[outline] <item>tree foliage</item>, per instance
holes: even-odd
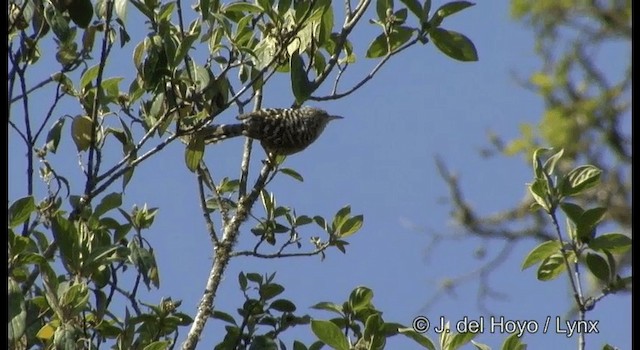
[[[268,184],[280,174],[302,182],[303,177],[293,169],[283,167],[284,157],[267,160],[252,185],[248,184],[252,141],[247,140],[239,178],[215,179],[204,159],[205,145],[199,132],[227,110],[242,114],[252,103],[255,110],[262,107],[262,94],[276,74],[290,77],[293,107],[312,102],[344,98],[371,80],[387,60],[411,47],[433,41],[436,48],[452,58],[463,61],[478,60],[474,44],[464,35],[444,28],[446,18],[474,4],[464,1],[450,2],[432,11],[430,2],[377,0],[373,22],[381,31],[366,48],[366,56],[378,62],[372,71],[353,86],[344,86],[339,81],[348,66],[356,63],[355,47],[349,36],[373,4],[368,0],[336,5],[329,1],[258,0],[254,2],[203,0],[188,5],[180,1],[132,0],[74,0],[68,1],[10,0],[8,8],[8,92],[10,137],[19,140],[26,154],[26,177],[11,183],[19,197],[11,199],[8,213],[9,285],[9,340],[12,348],[95,348],[104,343],[119,349],[163,349],[175,347],[179,329],[190,329],[181,348],[195,349],[206,322],[212,318],[228,323],[226,337],[215,348],[284,348],[277,336],[287,328],[310,323],[307,315],[297,315],[295,304],[287,299],[274,299],[285,290],[269,276],[241,274],[238,281],[247,301],[239,310],[240,322],[221,310],[213,309],[214,299],[230,258],[243,255],[264,258],[322,254],[329,248],[346,252],[347,238],[362,227],[364,218],[345,204],[331,220],[315,215],[299,215],[293,209],[277,204],[276,195],[268,191]],[[152,157],[160,157],[167,144],[184,142],[185,166],[195,174],[205,228],[215,252],[214,263],[197,313],[181,309],[181,301],[167,297],[156,303],[145,302],[141,289],[161,288],[161,265],[146,237],[161,209],[138,205],[129,210],[122,209],[126,190],[139,167]],[[371,293],[362,287],[341,311],[342,319],[311,322],[310,326],[319,341],[308,348],[318,349],[323,343],[342,349],[349,333],[356,344],[383,345],[388,337],[402,332],[428,348],[430,341],[395,324],[385,322],[370,302]],[[244,251],[235,248],[241,225],[255,217],[255,249]],[[316,223],[326,234],[303,244],[297,231]],[[61,152],[69,159],[77,159],[77,169],[72,170],[54,155]],[[72,140],[75,150],[59,147],[64,139]],[[249,295],[248,284],[254,284],[259,296]],[[262,217],[252,207],[260,200]],[[219,228],[214,224],[213,215],[221,220]],[[296,350],[308,347],[295,342]],[[126,78],[115,74],[125,69]]]

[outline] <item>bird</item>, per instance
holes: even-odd
[[[282,155],[287,156],[300,152],[312,144],[320,135],[330,121],[340,119],[344,117],[330,114],[319,108],[305,106],[300,108],[265,108],[237,116],[240,123],[236,124],[224,124],[209,126],[204,131],[204,140],[207,145],[229,138],[240,136],[245,136],[259,141],[268,155]]]

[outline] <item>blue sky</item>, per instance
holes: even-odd
[[[528,161],[520,157],[483,159],[478,150],[488,145],[489,130],[506,139],[517,137],[520,123],[538,121],[544,108],[540,98],[520,87],[513,76],[526,77],[542,64],[534,53],[533,33],[520,23],[510,19],[507,1],[479,1],[477,5],[445,20],[443,27],[466,34],[475,44],[480,60],[474,63],[461,63],[444,56],[431,44],[414,47],[393,58],[367,85],[343,100],[310,104],[346,118],[330,124],[318,141],[302,153],[287,158],[286,166],[296,169],[305,179],[302,184],[286,176],[278,176],[267,189],[275,194],[279,204],[296,208],[297,214],[320,215],[330,219],[337,210],[349,203],[354,214],[364,214],[364,229],[348,239],[347,255],[331,249],[323,262],[317,257],[261,260],[253,258],[237,258],[231,261],[215,304],[218,309],[233,314],[243,301],[237,282],[238,272],[277,273],[275,281],[287,287],[282,297],[295,301],[300,313],[308,312],[321,319],[333,316],[307,308],[320,301],[344,302],[354,287],[362,285],[374,289],[374,304],[384,312],[384,320],[409,325],[415,316],[442,317],[455,322],[466,316],[474,320],[483,315],[476,303],[478,285],[476,280],[458,287],[454,296],[442,296],[428,311],[423,309],[442,279],[467,273],[483,262],[472,255],[478,247],[485,247],[489,258],[503,246],[504,242],[473,239],[446,240],[427,252],[431,233],[454,237],[462,232],[449,219],[448,189],[436,170],[434,157],[439,155],[458,176],[467,200],[481,214],[493,213],[517,204],[525,194],[525,184],[532,179]],[[183,145],[176,142],[138,167],[125,193],[125,209],[134,204],[160,208],[154,225],[145,235],[154,248],[161,272],[161,290],[142,295],[143,302],[156,303],[164,296],[183,300],[182,311],[194,315],[212,263],[213,251],[198,204],[196,178],[184,167]],[[548,283],[537,282],[534,269],[520,271],[521,260],[538,242],[524,241],[515,244],[508,260],[490,276],[492,288],[505,294],[503,300],[490,299],[486,305],[496,316],[511,320],[533,320],[542,325],[547,316],[564,318],[571,305],[568,283],[564,277]],[[599,334],[587,335],[587,348],[599,348],[607,342],[624,349],[631,348],[631,302],[628,295],[607,297],[587,317],[598,322]],[[373,6],[352,37],[358,59],[342,80],[344,89],[359,81],[377,62],[363,58],[369,42],[379,34],[379,27],[366,23],[375,13]],[[233,139],[209,148],[204,158],[218,181],[224,176],[238,177],[243,139]],[[11,200],[25,195],[23,147],[10,131],[9,149],[19,149],[9,156],[9,193]],[[276,77],[264,92],[264,107],[290,106],[293,99],[286,75]],[[577,348],[577,337],[541,332],[523,337],[530,348]],[[59,152],[50,158],[73,180],[81,175],[71,140],[64,139]],[[224,335],[224,323],[209,320],[199,348],[209,349]],[[121,88],[125,90],[131,80],[132,64],[128,53],[109,63],[110,73],[126,76]],[[612,50],[599,53],[611,61],[607,69],[625,66],[628,49],[621,54]],[[507,334],[492,334],[486,331],[475,339],[498,349]],[[239,247],[251,247],[256,240],[249,230],[256,222],[251,221],[242,226]],[[294,338],[311,343],[310,329],[296,329],[284,335],[289,346]],[[389,349],[417,349],[415,342],[393,338],[388,344]],[[133,22],[135,9],[130,8],[128,29],[135,41],[145,30]],[[261,150],[256,148],[250,175],[253,180],[260,168]],[[311,224],[302,233],[304,238],[322,234]],[[220,122],[231,122],[234,116],[231,111],[220,116]],[[117,161],[121,148],[113,146],[115,154],[104,158]],[[68,114],[80,113],[72,103]],[[119,191],[121,185],[117,181],[111,191]],[[253,212],[260,217],[259,202]],[[73,190],[76,195],[83,189],[78,185]],[[437,342],[433,331],[426,334]],[[434,9],[443,3],[434,1]]]

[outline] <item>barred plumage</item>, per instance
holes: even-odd
[[[205,143],[217,142],[224,139],[243,135],[260,141],[267,153],[279,155],[290,155],[302,151],[315,141],[323,131],[329,121],[339,119],[343,117],[330,115],[324,110],[311,107],[304,107],[296,109],[283,109],[279,108],[263,109],[241,115],[236,118],[242,122],[238,124],[229,124],[215,125],[208,128],[206,132]]]

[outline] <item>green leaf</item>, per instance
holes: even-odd
[[[354,289],[351,293],[349,297],[349,305],[352,311],[357,311],[364,308],[371,306],[371,301],[373,297],[373,291],[367,287],[361,286]]]
[[[278,171],[289,176],[300,182],[303,182],[304,180],[302,176],[297,172],[294,170],[290,168],[282,168]]]
[[[78,272],[78,254],[82,254],[77,247],[78,235],[75,227],[71,222],[59,215],[58,215],[52,220],[52,224],[51,226],[54,238],[58,245],[60,252],[60,256],[63,262],[70,273],[74,273]]]
[[[404,26],[399,26],[394,28],[393,32],[389,33],[388,38],[384,33],[379,35],[370,45],[365,56],[368,58],[376,58],[384,56],[400,47],[410,39],[414,31],[412,28]]]
[[[566,215],[568,219],[570,219],[573,223],[577,224],[580,220],[581,216],[583,215],[584,211],[580,206],[573,203],[567,202],[562,202],[561,204],[560,202],[560,207]]]
[[[301,104],[306,101],[313,91],[312,84],[309,82],[307,74],[305,70],[304,63],[301,57],[297,51],[292,54],[290,59],[291,81],[292,90],[295,97],[297,103]]]
[[[599,184],[602,171],[596,167],[591,165],[586,165],[575,168],[571,171],[562,179],[560,187],[560,194],[563,196],[573,196],[592,188]]]
[[[537,272],[537,278],[542,281],[546,281],[554,279],[559,276],[560,273],[564,271],[566,267],[564,260],[561,253],[557,253],[546,258],[540,265]]]
[[[342,306],[339,305],[334,303],[328,302],[320,302],[310,307],[313,309],[329,311],[337,314],[342,316],[344,315]]]
[[[423,7],[422,15],[421,20],[422,23],[427,22],[428,18],[428,16],[431,10],[432,2],[431,0],[425,0]]]
[[[383,22],[387,18],[387,14],[388,10],[393,10],[393,0],[377,0],[376,5],[376,11],[379,19]]]
[[[58,39],[63,43],[70,41],[73,37],[74,31],[71,30],[67,21],[59,11],[53,6],[45,6],[45,19]]]
[[[7,307],[8,317],[8,340],[11,342],[17,341],[24,335],[26,328],[27,311],[23,293],[22,292],[20,286],[13,278],[8,278],[8,285]]]
[[[263,280],[262,276],[260,274],[254,273],[248,273],[247,272],[246,277],[248,280],[258,284],[262,284]]]
[[[533,158],[533,166],[535,179],[540,179],[545,180],[546,178],[544,171],[544,167],[541,160],[541,156],[553,150],[549,148],[539,148],[534,151]]]
[[[589,252],[586,256],[586,262],[587,266],[593,275],[602,281],[606,283],[610,281],[611,272],[609,266],[604,258],[598,254]]]
[[[398,328],[398,333],[412,339],[423,347],[432,350],[436,350],[434,343],[428,338],[419,333],[412,328]]]
[[[246,291],[247,289],[247,279],[244,273],[242,272],[240,272],[238,276],[238,281],[240,288],[242,291]]]
[[[228,5],[223,8],[221,12],[223,13],[230,12],[240,12],[244,14],[245,12],[254,13],[259,14],[257,13],[262,13],[263,11],[261,7],[250,3],[239,1],[241,2],[235,2]]]
[[[65,122],[65,118],[59,118],[53,125],[49,131],[47,135],[47,139],[45,147],[48,151],[55,154],[57,150],[60,140],[61,134],[61,130]]]
[[[463,333],[456,333],[452,335],[449,342],[449,346],[447,349],[455,350],[468,343],[479,334],[476,332],[465,332]]]
[[[151,343],[143,348],[143,350],[164,350],[169,349],[172,344],[172,341],[168,341],[164,340],[166,341],[156,341]]]
[[[122,22],[126,22],[127,10],[127,3],[130,1],[124,0],[115,0],[114,2],[114,6],[115,12],[118,17]]]
[[[629,236],[619,233],[607,233],[599,236],[595,238],[588,243],[589,248],[596,250],[607,250],[614,253],[623,253],[629,249],[632,244],[632,240]]]
[[[313,219],[305,215],[302,215],[295,218],[295,222],[294,222],[296,226],[301,226],[309,224],[313,222]]]
[[[474,61],[478,61],[478,57],[476,49],[472,41],[462,34],[440,28],[432,28],[429,33],[433,42],[439,50],[448,56],[454,59],[465,62]]]
[[[90,85],[94,79],[95,80],[97,78],[99,69],[99,65],[95,65],[85,71],[81,77],[79,85],[79,89],[83,89]]]
[[[189,170],[193,172],[197,170],[202,159],[204,154],[204,149],[205,143],[203,137],[198,135],[191,138],[185,150],[185,162]]]
[[[602,221],[608,209],[600,207],[596,207],[585,211],[580,218],[576,223],[576,231],[578,239],[582,242],[589,242],[595,235],[597,224]]]
[[[437,27],[442,23],[443,19],[456,13],[464,9],[476,5],[470,2],[464,1],[453,1],[443,5],[435,11],[434,15],[431,20],[432,27]]]
[[[295,312],[296,308],[295,304],[288,300],[284,299],[279,299],[274,301],[270,304],[270,308],[281,312]]]
[[[363,339],[370,342],[370,349],[383,349],[386,342],[386,338],[384,335],[384,322],[379,312],[370,315],[366,318]]]
[[[514,333],[505,339],[500,349],[503,350],[524,350],[526,349],[526,345],[520,340],[520,338],[517,333]]]
[[[114,193],[107,194],[96,207],[94,211],[94,217],[100,217],[105,213],[113,209],[120,207],[122,204],[122,197],[120,193]]]
[[[537,178],[533,183],[528,186],[529,191],[533,197],[534,201],[539,205],[549,214],[554,204],[549,201],[549,196],[547,182],[543,179]]]
[[[481,350],[491,350],[491,347],[485,344],[479,343],[473,340],[471,340],[471,342],[475,347],[476,349]]]
[[[548,158],[545,162],[543,167],[546,174],[553,174],[555,169],[555,167],[558,161],[562,156],[564,152],[564,149],[559,149],[561,150],[557,152]]]
[[[79,152],[87,150],[91,144],[91,138],[93,126],[93,123],[90,117],[86,116],[82,116],[78,115],[73,119],[72,126],[72,138]]]
[[[313,221],[314,219],[314,222],[323,229],[325,230],[327,229],[327,225],[325,220],[323,217],[319,216],[314,216]]]
[[[418,0],[399,0],[414,14],[415,14],[419,21],[422,21],[422,7],[420,4]]]
[[[211,316],[212,318],[221,320],[230,324],[237,325],[234,318],[230,315],[224,312],[216,310],[214,310]]]
[[[9,227],[13,229],[14,228],[28,220],[32,212],[36,209],[35,205],[35,201],[33,196],[28,196],[19,199],[14,202],[9,209]]]
[[[262,300],[268,300],[282,293],[285,289],[284,287],[278,284],[274,283],[270,283],[268,284],[262,285],[259,290],[259,294]]]
[[[86,28],[89,24],[93,15],[93,8],[92,4],[90,0],[72,0],[68,2],[68,6],[67,8],[70,16],[73,22],[77,25],[82,28]]]
[[[348,219],[340,226],[338,234],[341,238],[347,237],[355,233],[361,229],[363,225],[363,215],[358,215]]]
[[[560,243],[556,240],[551,240],[543,243],[534,248],[531,252],[527,255],[522,264],[521,269],[524,270],[537,263],[559,252],[561,247]]]
[[[349,350],[350,348],[349,343],[346,337],[341,330],[337,325],[330,321],[320,320],[311,320],[311,328],[316,337],[329,346],[335,349],[342,350]]]

